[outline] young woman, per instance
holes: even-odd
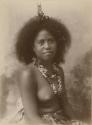
[[[46,16],[42,14],[40,14],[30,20],[29,20],[21,30],[18,36],[18,39],[16,45],[16,51],[18,59],[25,64],[26,64],[26,68],[22,70],[21,69],[20,76],[19,85],[21,96],[21,103],[22,105],[20,107],[17,115],[18,115],[20,121],[24,119],[26,121],[29,123],[46,124],[44,123],[53,124],[65,124],[69,121],[71,120],[71,110],[68,103],[66,93],[64,81],[64,73],[62,68],[59,64],[64,62],[64,57],[65,53],[69,47],[71,42],[69,33],[65,26],[55,19]]]

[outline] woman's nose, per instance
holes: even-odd
[[[45,48],[48,49],[50,47],[48,42],[45,42],[44,45]]]

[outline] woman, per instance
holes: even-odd
[[[64,82],[64,74],[63,70],[59,65],[59,64],[64,62],[64,57],[65,53],[70,45],[70,36],[68,31],[65,26],[55,19],[46,16],[42,13],[39,14],[39,15],[30,20],[25,25],[21,30],[18,36],[18,39],[16,45],[16,52],[19,60],[25,64],[26,64],[26,68],[21,71],[20,76],[19,86],[21,95],[21,105],[18,112],[19,118],[20,121],[24,119],[29,123],[46,124],[44,123],[55,124],[63,124],[67,123],[70,119],[71,110],[68,108],[69,106],[66,95],[65,87]],[[20,101],[19,104],[20,106]]]

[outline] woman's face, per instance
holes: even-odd
[[[42,60],[43,61],[49,61],[47,62],[52,61],[53,61],[54,56],[55,57],[57,46],[56,42],[54,38],[51,34],[49,34],[51,33],[46,30],[41,30],[37,35],[35,39],[33,49],[38,59]]]

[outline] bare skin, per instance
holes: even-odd
[[[61,107],[56,103],[55,104],[56,97],[53,96],[52,92],[48,83],[45,78],[43,78],[42,74],[39,72],[37,68],[32,65],[30,65],[30,69],[27,69],[23,71],[22,70],[20,82],[20,87],[22,99],[25,113],[25,115],[27,119],[28,120],[32,122],[32,120],[35,124],[35,122],[39,123],[43,123],[42,119],[41,118],[39,113],[42,112],[50,112],[54,111],[59,108]],[[49,106],[47,107],[43,107],[45,106],[40,107],[40,103],[44,103],[46,102],[49,101]]]
[[[25,68],[22,72],[21,70],[20,84],[20,88],[22,100],[24,108],[25,116],[27,119],[28,120],[34,123],[40,124],[41,122],[42,124],[44,123],[41,118],[40,116],[40,112],[50,112],[55,111],[60,108],[60,105],[58,103],[54,103],[57,102],[57,97],[54,96],[51,89],[49,84],[48,83],[48,82],[42,75],[39,71],[37,67],[32,64],[30,64],[26,70]],[[50,72],[52,72],[52,65],[53,59],[56,53],[57,47],[57,46],[56,42],[54,38],[48,31],[44,30],[43,30],[39,32],[34,42],[34,46],[33,49],[37,57],[38,61],[38,63],[43,63],[47,69],[49,69]],[[66,97],[63,100],[64,106],[66,107],[68,106],[67,101],[66,95],[67,94],[61,95]],[[42,107],[42,103],[45,104],[47,101],[49,106],[45,107],[44,105]],[[51,82],[55,82],[57,85],[57,80],[56,82],[55,80]],[[62,70],[61,69],[60,74],[62,74]],[[70,108],[65,108],[66,110]],[[64,84],[63,87],[65,90]],[[68,111],[70,112],[69,109]]]

